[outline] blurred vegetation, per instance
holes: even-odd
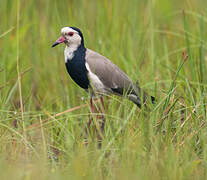
[[[132,0],[128,1],[112,0],[97,1],[93,0],[42,0],[0,0],[0,7],[0,166],[0,179],[69,179],[196,179],[206,179],[207,159],[206,99],[207,91],[206,63],[207,59],[206,52],[207,16],[206,11],[207,1],[201,0],[172,1],[160,0]],[[64,44],[52,49],[51,45],[60,35],[60,29],[65,26],[75,26],[81,29],[85,38],[85,45],[109,58],[131,77],[134,81],[139,80],[141,87],[156,97],[157,101],[147,116],[132,103],[125,99],[113,96],[105,98],[106,114],[106,126],[101,150],[97,148],[96,133],[90,132],[88,139],[88,146],[84,145],[84,129],[90,114],[87,94],[70,79],[65,69],[63,52]],[[63,113],[66,109],[69,113]]]

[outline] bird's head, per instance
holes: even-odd
[[[82,33],[79,28],[73,27],[63,27],[61,30],[61,32],[62,36],[55,41],[52,46],[53,47],[54,47],[59,44],[64,42],[66,45],[67,46],[75,45],[78,46],[83,45],[84,47],[84,41]]]

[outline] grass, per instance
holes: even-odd
[[[7,179],[78,179],[198,179],[206,179],[207,158],[206,127],[206,90],[207,84],[206,53],[207,45],[206,41],[207,25],[206,2],[201,0],[178,1],[150,0],[143,1],[135,0],[121,2],[117,0],[90,1],[82,0],[74,1],[40,0],[4,1],[0,1],[0,143],[0,179]],[[65,69],[63,53],[64,45],[51,50],[51,45],[60,35],[60,29],[65,26],[75,26],[80,28],[84,34],[86,46],[108,57],[131,77],[134,81],[139,80],[140,85],[150,94],[156,97],[157,101],[147,115],[128,100],[113,96],[105,97],[106,115],[106,123],[102,148],[98,150],[95,131],[90,133],[88,139],[88,146],[84,145],[83,131],[90,115],[89,101],[87,94],[69,78]]]

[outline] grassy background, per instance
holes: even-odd
[[[7,179],[78,179],[198,179],[206,179],[207,160],[206,101],[207,73],[206,64],[207,59],[206,52],[207,16],[206,11],[207,1],[201,0],[172,1],[160,0],[135,0],[125,1],[115,0],[91,1],[81,0],[43,0],[23,0],[19,1],[1,0],[0,5],[0,179]],[[88,136],[88,146],[84,145],[83,131],[90,114],[89,106],[79,106],[88,103],[88,95],[69,78],[64,65],[63,45],[52,49],[51,45],[60,35],[60,29],[65,26],[77,26],[83,31],[85,39],[85,45],[89,48],[99,52],[109,58],[130,76],[134,81],[139,80],[141,86],[158,99],[148,116],[144,116],[142,110],[138,110],[134,104],[125,99],[121,99],[113,96],[105,99],[106,113],[106,125],[102,148],[98,150],[96,136],[93,132]],[[71,111],[54,117],[54,114],[67,110]],[[77,110],[70,109],[77,106]]]

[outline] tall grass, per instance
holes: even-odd
[[[207,21],[206,8],[207,2],[201,0],[177,1],[154,0],[143,1],[139,0],[123,1],[115,0],[111,1],[61,0],[44,0],[17,1],[1,0],[0,5],[0,153],[0,179],[44,179],[202,179],[206,179],[207,158],[206,127],[206,89],[207,85],[206,70],[206,27]],[[128,100],[113,96],[105,97],[106,115],[106,125],[101,149],[97,148],[97,134],[91,130],[88,136],[88,146],[85,145],[84,130],[90,114],[88,103],[88,95],[70,79],[65,69],[63,53],[64,45],[51,50],[51,45],[60,35],[60,29],[65,26],[75,26],[80,28],[84,34],[86,46],[104,55],[109,58],[131,77],[134,81],[139,80],[140,85],[150,94],[156,96],[156,103],[148,114],[145,113]],[[97,123],[93,114],[93,125]]]

